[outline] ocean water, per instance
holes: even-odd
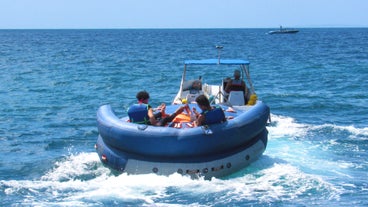
[[[262,29],[104,30],[0,30],[0,206],[348,206],[368,206],[368,184],[368,28],[334,28],[330,29],[300,29],[299,33],[291,35],[267,35],[268,29]],[[223,45],[222,57],[248,59],[251,63],[251,75],[258,97],[270,106],[272,122],[269,127],[269,142],[264,155],[245,169],[225,178],[208,180],[195,180],[175,174],[170,176],[113,174],[101,164],[94,148],[98,133],[96,126],[96,111],[100,105],[111,104],[118,116],[124,116],[129,105],[135,102],[135,92],[144,89],[151,93],[151,105],[158,105],[162,102],[170,103],[177,92],[185,59],[217,58],[216,45]],[[203,78],[212,81],[212,75],[221,71],[204,71]],[[232,71],[222,71],[225,76],[232,76]]]

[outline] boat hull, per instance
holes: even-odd
[[[207,179],[214,177],[223,177],[234,173],[244,168],[259,158],[265,150],[267,145],[267,141],[268,131],[265,129],[256,136],[248,143],[235,149],[230,152],[224,153],[193,159],[161,159],[158,157],[144,157],[119,150],[106,144],[100,135],[98,138],[96,146],[99,157],[104,157],[101,161],[106,166],[118,172],[125,172],[129,174],[145,174],[154,173],[160,175],[168,175],[176,173],[183,175],[187,175],[194,178],[203,177]]]
[[[294,34],[300,32],[297,30],[280,30],[282,31],[276,30],[278,31],[271,31],[267,34]]]

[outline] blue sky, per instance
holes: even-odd
[[[35,28],[39,29],[78,28],[272,28],[281,25],[285,27],[368,27],[368,0],[0,0],[0,29],[30,29]]]

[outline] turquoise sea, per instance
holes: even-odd
[[[267,35],[268,29],[176,29],[84,30],[0,30],[0,206],[194,206],[368,206],[368,28],[333,28],[305,29],[301,28],[299,33],[290,35]],[[118,116],[124,116],[129,105],[135,102],[136,91],[144,89],[151,93],[151,105],[158,105],[162,102],[170,103],[178,90],[184,59],[217,58],[216,45],[223,45],[222,57],[248,59],[251,63],[251,75],[258,97],[270,106],[272,122],[269,128],[269,140],[267,148],[262,157],[247,168],[226,178],[207,180],[195,180],[175,174],[170,176],[113,174],[101,164],[94,148],[98,133],[96,125],[96,111],[101,104],[111,104]],[[207,71],[203,77],[210,81],[213,71]],[[231,76],[233,71],[224,71],[224,76]]]

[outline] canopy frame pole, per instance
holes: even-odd
[[[249,65],[242,65],[240,66],[245,73],[247,80],[249,84],[249,87],[251,88],[249,88],[252,94],[255,94],[255,90],[252,83],[250,76],[249,67]]]

